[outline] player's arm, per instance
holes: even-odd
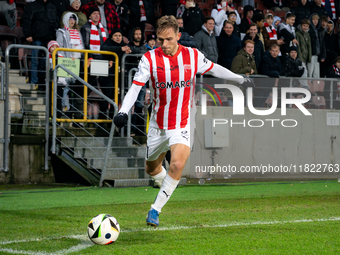
[[[211,69],[210,68],[210,73],[214,76],[218,78],[234,81],[240,84],[243,84],[245,81],[244,77],[240,75],[236,74],[229,70],[219,65],[220,64],[213,63],[213,65]]]
[[[125,97],[123,101],[122,106],[119,112],[114,118],[114,122],[116,126],[120,128],[121,127],[125,126],[127,123],[128,117],[128,113],[134,104],[142,87],[149,80],[150,74],[150,66],[148,61],[146,57],[144,56],[143,56],[139,64],[138,69],[134,77],[133,83]]]

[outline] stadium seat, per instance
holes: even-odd
[[[308,108],[315,109],[326,109],[326,105],[325,98],[322,96],[312,96],[311,100],[308,104]]]
[[[263,15],[265,15],[269,13],[270,13],[274,15],[274,11],[273,11],[270,9],[264,9],[263,11]]]
[[[148,34],[150,34],[155,33],[155,29],[154,28],[150,23],[146,23],[145,26],[144,36],[145,36],[144,38],[146,39]]]
[[[263,10],[267,8],[265,6],[264,3],[260,0],[255,0],[254,4],[256,9],[259,9],[263,11]]]
[[[319,93],[323,93],[324,91],[325,82],[324,81],[314,80],[313,81],[310,87],[310,92],[313,93],[317,94]]]
[[[238,12],[241,17],[242,19],[243,17],[244,8],[241,6],[240,5],[237,9]]]
[[[286,14],[286,12],[282,11],[277,11],[273,14],[275,14],[275,16],[277,16],[281,18],[285,18]]]

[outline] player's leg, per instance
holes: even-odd
[[[161,187],[162,182],[166,175],[166,171],[164,167],[162,165],[166,152],[162,153],[161,153],[159,157],[155,160],[154,161],[150,161],[146,160],[146,173],[149,174],[154,181],[157,186]]]
[[[182,172],[190,154],[190,149],[187,145],[181,144],[175,144],[170,147],[171,151],[171,155],[170,168],[168,173],[165,177],[160,188],[160,190],[154,202],[151,206],[151,210],[149,212],[147,219],[147,224],[153,226],[158,226],[159,224],[158,216],[164,206],[170,198],[173,192],[176,188],[178,184],[182,174]]]

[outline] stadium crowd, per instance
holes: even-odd
[[[44,46],[50,51],[57,47],[80,49],[103,50],[116,52],[120,59],[124,54],[135,53],[144,53],[160,45],[153,28],[158,18],[163,15],[174,15],[177,19],[182,35],[179,43],[185,46],[198,48],[207,58],[239,74],[252,75],[260,74],[275,78],[283,76],[296,77],[340,77],[340,36],[337,28],[340,11],[338,0],[264,0],[260,1],[244,0],[238,2],[219,0],[200,2],[193,0],[169,0],[165,1],[147,0],[26,0],[22,16],[17,18],[16,5],[25,1],[0,0],[0,14],[6,18],[7,24],[13,31],[16,25],[20,25],[27,43]],[[40,67],[37,50],[32,50],[31,77],[30,82],[37,85],[39,80],[37,71]],[[104,93],[110,97],[113,89],[105,88],[105,84],[113,83],[113,79],[89,77],[90,84],[99,82]],[[59,57],[83,58],[79,53],[58,53]],[[92,59],[101,59],[101,55],[91,53],[89,65]],[[309,84],[305,81],[300,81],[299,86],[309,89]],[[69,86],[73,81],[59,79],[59,82]],[[108,59],[110,63],[110,74],[115,73],[112,67],[113,59]],[[104,104],[100,106],[103,110],[108,105]]]

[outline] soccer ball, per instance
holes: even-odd
[[[120,231],[120,227],[119,224],[116,219],[112,216],[108,214],[100,214],[96,216],[89,222],[87,230],[89,238],[93,243],[102,245],[106,245],[114,243],[117,239],[119,235]]]

